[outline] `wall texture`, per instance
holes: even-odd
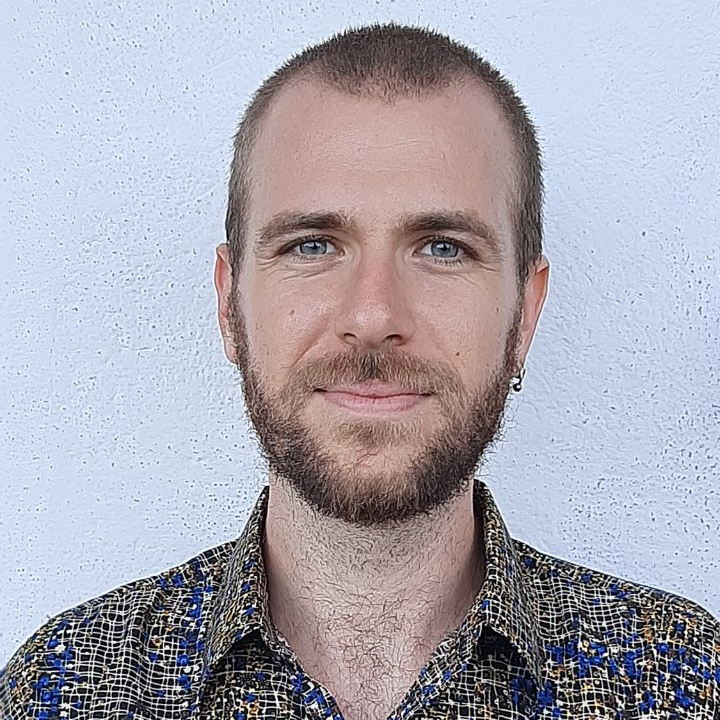
[[[285,56],[351,23],[388,18],[433,25],[475,46],[513,79],[540,127],[547,165],[547,251],[552,263],[552,289],[529,365],[525,391],[511,403],[505,438],[481,473],[490,483],[515,535],[547,552],[691,597],[720,616],[720,251],[720,121],[719,57],[720,13],[716,0],[686,2],[458,1],[448,10],[426,0],[368,0],[316,2],[197,0],[193,3],[6,0],[0,10],[2,34],[2,214],[0,218],[0,475],[3,483],[0,534],[5,611],[0,614],[0,664],[47,617],[120,584],[159,571],[239,534],[266,475],[244,420],[238,380],[223,356],[216,325],[212,271],[215,244],[222,241],[231,135],[250,92]]]

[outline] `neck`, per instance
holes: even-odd
[[[299,499],[290,487],[271,478],[263,551],[267,575],[271,616],[277,628],[306,667],[311,660],[316,666],[354,669],[371,647],[374,658],[378,658],[378,647],[385,656],[381,658],[396,667],[400,663],[417,670],[428,660],[435,646],[460,624],[480,589],[484,575],[482,532],[473,512],[473,483],[467,492],[436,511],[391,529],[361,528],[319,514]]]

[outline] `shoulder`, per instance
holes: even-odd
[[[572,610],[591,624],[594,618],[601,618],[603,628],[614,619],[636,619],[659,632],[685,634],[692,628],[713,639],[719,639],[720,623],[704,608],[694,601],[666,591],[618,577],[545,554],[515,539],[513,543],[527,585],[532,589],[532,596],[540,601],[562,598],[565,610]]]
[[[550,663],[558,665],[573,665],[580,678],[599,674],[620,678],[623,683],[650,688],[647,699],[661,698],[664,705],[679,708],[720,707],[720,622],[698,603],[675,594],[620,578],[544,554],[519,541],[513,541],[529,598],[537,614],[539,631]]]
[[[103,681],[108,669],[123,661],[137,664],[138,659],[152,656],[153,641],[165,632],[172,623],[186,616],[198,616],[205,596],[212,594],[212,585],[217,583],[233,542],[206,551],[182,564],[152,576],[133,581],[55,615],[34,632],[16,651],[0,674],[0,719],[7,720],[33,715],[40,708],[58,709],[72,698],[71,707],[82,709]]]

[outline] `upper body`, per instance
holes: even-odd
[[[555,559],[510,538],[488,488],[477,482],[475,496],[478,524],[486,549],[484,583],[462,622],[432,650],[415,678],[409,679],[396,703],[388,704],[371,689],[384,687],[388,668],[377,666],[367,673],[368,684],[355,711],[358,717],[414,718],[549,718],[627,720],[634,718],[715,718],[720,716],[720,626],[707,612],[690,601]],[[268,502],[268,487],[262,491],[240,539],[214,548],[167,572],[125,585],[52,618],[19,648],[0,678],[0,718],[134,718],[140,720],[255,718],[344,718],[335,693],[312,674],[271,620],[262,547]]]
[[[131,585],[71,612],[46,628],[12,662],[3,682],[3,712],[8,716],[177,717],[178,708],[209,717],[342,716],[347,720],[414,716],[501,717],[711,717],[717,707],[718,626],[702,610],[677,599],[554,561],[508,540],[487,495],[474,496],[474,472],[498,434],[509,389],[521,390],[525,362],[546,295],[550,265],[542,253],[542,165],[533,123],[510,83],[470,49],[431,31],[388,25],[352,30],[296,55],[264,83],[250,104],[237,134],[228,196],[227,241],[217,248],[215,271],[219,322],[227,358],[240,370],[245,405],[270,469],[260,568],[258,538],[212,551],[175,572]]]

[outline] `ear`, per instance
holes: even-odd
[[[216,247],[216,257],[214,273],[214,282],[217,294],[218,308],[218,319],[226,356],[232,364],[236,364],[236,352],[230,319],[230,307],[232,300],[232,269],[229,258],[229,246],[225,242]]]
[[[549,276],[549,263],[546,256],[542,256],[529,271],[522,298],[522,317],[517,350],[518,370],[524,366],[529,349],[534,336],[538,321],[546,299]]]

